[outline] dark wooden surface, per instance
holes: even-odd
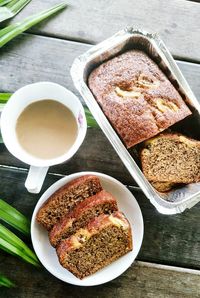
[[[0,261],[4,262],[5,266],[5,272],[17,281],[18,286],[15,290],[1,289],[0,296],[5,297],[14,298],[18,297],[23,298],[32,297],[36,298],[45,297],[50,297],[61,298],[65,297],[74,298],[92,298],[96,297],[101,298],[111,298],[115,297],[124,298],[130,297],[139,298],[143,297],[148,298],[199,298],[200,286],[199,280],[200,278],[199,271],[180,268],[176,268],[169,266],[162,266],[155,264],[144,262],[137,262],[132,266],[122,275],[118,278],[106,284],[94,287],[88,287],[88,288],[69,285],[56,279],[45,270],[44,269],[38,270],[25,264],[21,264],[20,261],[16,261],[13,257],[7,258],[0,256]],[[16,266],[19,266],[21,270],[20,275],[16,269]]]
[[[200,204],[181,214],[170,216],[166,216],[159,214],[146,197],[139,190],[108,141],[100,129],[88,129],[86,138],[80,149],[70,161],[61,165],[51,167],[43,187],[42,192],[63,175],[86,170],[99,171],[113,176],[128,186],[135,196],[142,210],[145,226],[144,241],[136,263],[120,277],[108,284],[96,287],[82,288],[69,285],[58,280],[51,275],[43,268],[38,270],[16,258],[0,251],[0,271],[13,279],[17,285],[16,289],[0,289],[0,297],[116,297],[200,297],[200,231],[199,227],[200,213]],[[70,7],[59,15],[30,30],[28,34],[23,34],[0,50],[0,92],[13,92],[18,88],[26,84],[38,81],[54,81],[67,87],[77,94],[70,77],[69,70],[74,58],[88,49],[94,44],[104,39],[129,24],[159,33],[175,57],[179,58],[178,64],[195,94],[200,101],[200,45],[199,26],[200,3],[183,0],[163,1],[157,0],[149,1],[145,0],[139,1],[104,1],[106,0],[68,1]],[[40,195],[34,195],[27,192],[24,187],[24,183],[27,172],[27,165],[20,162],[10,155],[4,145],[0,143],[0,196],[30,218],[36,203]],[[14,21],[18,20],[34,12],[58,2],[57,0],[34,0],[16,17]]]

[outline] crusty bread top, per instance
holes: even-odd
[[[117,206],[117,203],[115,198],[110,193],[105,190],[103,190],[92,196],[87,198],[83,201],[78,204],[74,209],[72,213],[72,217],[76,218],[76,219],[86,210],[94,207],[101,204],[102,205],[107,203],[111,203]]]
[[[96,217],[89,222],[86,228],[82,228],[78,230],[75,234],[64,240],[59,244],[56,250],[58,255],[65,254],[70,251],[78,248],[82,246],[84,243],[86,241],[91,237],[96,234],[101,230],[111,225],[119,228],[126,232],[127,232],[127,236],[129,237],[129,246],[132,247],[132,242],[131,229],[130,225],[128,221],[125,217],[122,212],[118,211],[117,211],[109,215],[107,214],[101,214],[100,216]]]
[[[65,232],[68,228],[72,227],[73,222],[75,221],[79,221],[80,218],[89,210],[96,207],[102,206],[106,204],[110,204],[110,206],[112,206],[111,210],[113,211],[117,211],[118,209],[116,200],[111,194],[104,190],[102,190],[95,195],[87,198],[75,206],[73,210],[65,215],[62,220],[61,220],[56,224],[54,226],[50,232],[49,235],[50,242],[51,242],[53,246],[55,246],[54,241],[55,243],[55,238],[65,230]],[[109,210],[106,211],[109,213]]]
[[[100,184],[99,178],[97,176],[91,175],[84,175],[82,176],[77,178],[67,183],[63,186],[60,188],[49,197],[44,203],[40,209],[48,205],[51,201],[53,199],[61,194],[62,194],[70,190],[79,185],[84,184],[91,180],[95,180],[96,181]],[[101,188],[102,190],[102,187]]]
[[[193,146],[200,146],[200,141],[197,140],[190,137],[186,136],[181,133],[177,132],[173,132],[171,131],[169,132],[165,132],[161,133],[158,135],[147,140],[143,143],[143,146],[144,148],[147,147],[152,144],[157,142],[158,140],[165,139],[173,140],[179,142],[180,142]]]
[[[157,134],[177,122],[183,119],[191,113],[189,109],[178,92],[171,83],[158,66],[146,53],[139,50],[130,50],[101,64],[90,74],[88,81],[89,87],[100,105],[103,111],[128,148],[149,138]]]
[[[53,226],[55,224],[69,211],[79,202],[88,197],[102,190],[102,186],[98,177],[93,175],[84,175],[69,182],[52,194],[48,200],[44,202],[44,203],[39,210],[36,217],[37,221],[41,224],[49,231]]]
[[[102,190],[96,194],[87,198],[83,201],[76,205],[73,210],[66,214],[64,218],[57,224],[54,227],[54,229],[57,229],[59,227],[65,226],[69,220],[70,222],[72,218],[77,220],[85,211],[94,207],[101,204],[102,205],[107,203],[111,203],[115,205],[117,209],[117,204],[116,200],[111,194],[104,190]]]

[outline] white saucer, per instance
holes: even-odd
[[[102,284],[110,281],[122,274],[126,270],[129,268],[134,261],[140,249],[142,242],[144,230],[143,219],[140,208],[135,198],[129,190],[119,181],[107,175],[96,172],[82,172],[74,174],[65,177],[55,183],[42,195],[37,204],[33,213],[31,224],[31,236],[34,249],[40,261],[46,269],[56,277],[61,280],[68,283],[81,286],[92,286]],[[77,278],[71,273],[60,265],[54,248],[49,243],[47,231],[40,226],[36,221],[36,214],[41,206],[49,197],[52,194],[58,189],[68,182],[85,174],[90,174],[98,176],[102,184],[103,188],[112,194],[116,198],[119,210],[123,212],[131,224],[133,240],[133,250],[111,264],[94,274],[81,280]]]

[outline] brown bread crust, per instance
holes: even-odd
[[[102,186],[101,186],[99,178],[93,175],[84,175],[68,183],[59,189],[53,194],[50,197],[41,207],[38,212],[36,218],[38,223],[40,223],[45,228],[49,231],[64,215],[74,208],[78,203],[82,201],[86,198],[95,194],[102,190]]]
[[[155,135],[191,114],[189,109],[178,92],[171,83],[154,61],[149,58],[146,53],[139,50],[130,50],[108,61],[103,63],[94,70],[92,72],[89,77],[88,82],[89,87],[103,111],[125,144],[127,149]]]
[[[62,241],[57,248],[57,254],[61,265],[70,271],[77,277],[81,279],[92,274],[116,260],[128,252],[132,250],[132,241],[131,228],[129,222],[121,212],[118,211],[110,215],[102,214],[90,221],[85,229],[81,229],[76,232],[76,234]]]
[[[112,195],[103,189],[102,191],[93,196],[87,198],[81,202],[70,212],[59,222],[55,225],[49,233],[49,239],[52,246],[55,247],[58,245],[61,240],[67,238],[73,234],[79,229],[85,227],[89,222],[92,219],[96,216],[98,216],[103,213],[108,214],[118,210],[116,199]]]

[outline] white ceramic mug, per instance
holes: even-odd
[[[29,192],[35,193],[39,193],[48,170],[49,166],[59,164],[71,158],[79,148],[85,138],[87,127],[87,123],[83,107],[78,98],[71,92],[62,86],[51,82],[40,82],[28,85],[27,85],[16,91],[11,97],[3,110],[1,117],[1,131],[3,140],[10,153],[25,163],[30,165],[30,169],[25,184],[25,186]],[[77,138],[71,148],[64,154],[58,157],[51,159],[44,159],[38,158],[30,154],[21,147],[17,138],[16,131],[16,123],[19,116],[28,105],[32,103],[44,99],[51,99],[61,103],[70,109],[75,117],[77,122],[78,128]]]

